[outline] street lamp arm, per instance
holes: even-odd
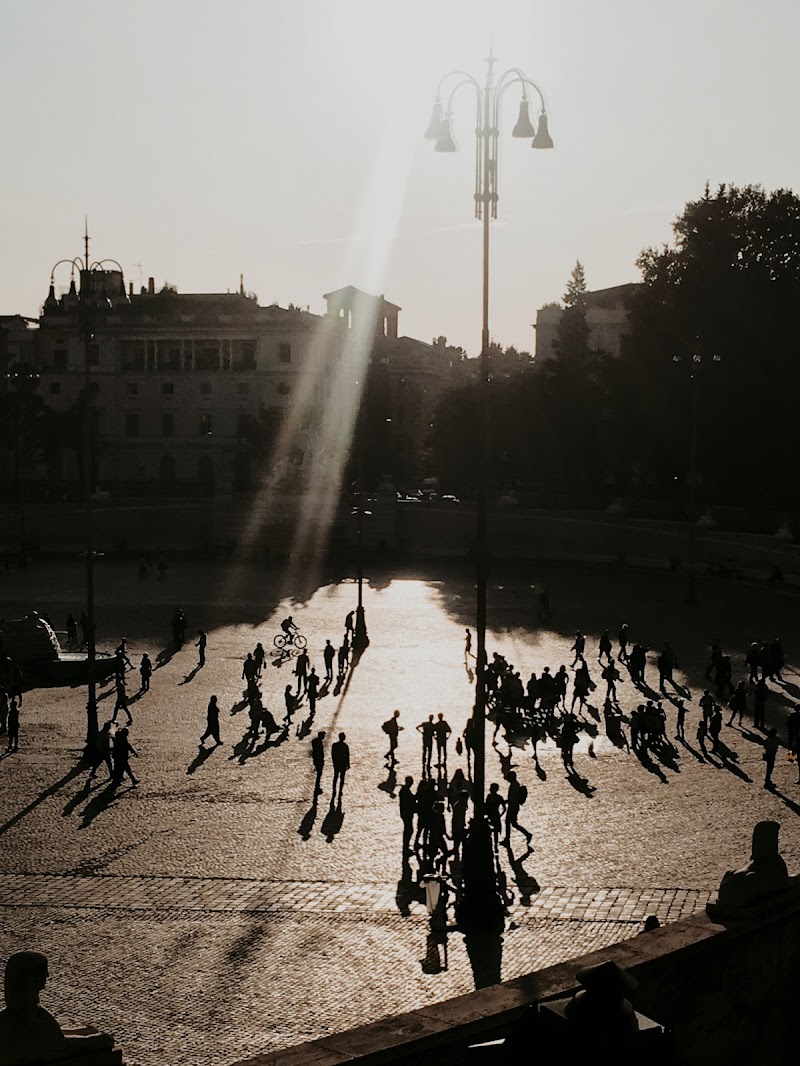
[[[493,121],[495,126],[499,126],[500,105],[505,92],[511,85],[521,84],[523,88],[523,100],[528,100],[527,87],[532,88],[539,97],[542,112],[546,112],[547,108],[544,94],[537,84],[526,77],[521,71],[515,70],[505,72],[498,84],[495,95]],[[515,73],[516,77],[507,81],[503,80],[511,73]]]
[[[449,95],[447,103],[446,114],[448,115],[452,114],[452,105],[455,94],[465,85],[470,84],[475,88],[477,101],[478,113],[480,117],[483,101],[483,90],[474,78],[470,76],[466,76],[452,89]]]
[[[461,77],[464,81],[468,81],[475,85],[478,90],[482,91],[479,83],[471,73],[458,69],[446,73],[440,80],[437,86],[436,93],[436,99],[441,101],[442,90],[448,79],[455,77]]]
[[[51,270],[50,280],[50,284],[53,285],[55,281],[55,271],[60,265],[69,264],[73,271],[77,268],[79,271],[84,269],[84,264],[82,259],[78,258],[72,259],[62,259],[55,263]]]
[[[103,270],[103,265],[109,263],[110,263],[117,267],[121,273],[124,273],[122,266],[119,262],[113,259],[101,259],[103,260],[96,261],[92,263],[89,269],[93,271],[96,270]]]

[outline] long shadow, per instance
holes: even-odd
[[[6,821],[0,825],[0,836],[12,828],[44,802],[59,791],[67,784],[87,768],[86,761],[82,757],[61,779],[50,786],[42,792],[29,804]]]
[[[660,767],[650,756],[648,751],[640,746],[635,752],[640,763],[647,771],[657,776],[663,784],[668,784],[669,780]]]
[[[147,690],[140,689],[128,698],[128,705],[138,702],[143,696],[147,694]]]
[[[425,891],[423,887],[413,880],[411,869],[406,858],[403,862],[403,875],[397,886],[395,900],[400,914],[404,917],[409,917],[411,913],[410,906],[411,902],[425,903]]]
[[[92,791],[101,787],[101,782],[94,783],[93,779],[88,774],[81,788],[65,805],[62,811],[62,817],[67,817],[83,802],[87,800]]]
[[[380,782],[377,786],[377,788],[389,794],[392,799],[396,798],[395,790],[397,782],[397,777],[395,767],[393,766],[388,770],[386,780]]]
[[[202,668],[204,664],[198,663],[184,678],[179,684],[184,685],[188,684],[195,678],[198,673]]]
[[[800,815],[800,804],[784,794],[774,786],[771,790],[772,794],[781,800],[781,802],[795,814]]]
[[[309,841],[318,813],[318,807],[317,800],[315,797],[311,806],[304,816],[297,830],[298,833],[304,841]]]
[[[249,701],[246,697],[233,704],[229,712],[232,717],[244,709],[249,706]]]
[[[198,752],[186,772],[190,775],[196,772],[207,760],[216,749],[216,743],[212,748],[207,748],[204,744],[200,744],[198,748]]]
[[[540,891],[540,886],[536,879],[525,870],[524,863],[533,853],[534,848],[528,843],[525,853],[516,859],[510,845],[504,845],[507,851],[509,863],[512,869],[515,881],[519,889],[520,895],[520,903],[524,906],[531,906],[531,897]]]
[[[82,821],[78,829],[86,829],[102,813],[115,803],[122,795],[131,790],[133,786],[129,786],[121,791],[118,785],[110,781],[102,790],[93,797],[82,812]]]
[[[596,787],[591,785],[587,779],[583,777],[573,768],[566,767],[567,781],[576,791],[588,798],[593,798],[596,791]]]
[[[658,758],[662,765],[666,767],[675,773],[681,773],[680,767],[677,761],[678,755],[677,749],[668,741],[664,740],[656,747],[649,750]]]
[[[704,763],[706,760],[698,750],[694,748],[684,739],[678,737],[678,741],[686,751],[687,751],[699,762]]]
[[[328,843],[332,843],[336,835],[341,831],[344,818],[344,814],[341,806],[330,806],[321,826],[320,831]]]
[[[156,657],[154,669],[159,669],[167,665],[175,655],[179,649],[175,647],[174,642],[159,651]]]
[[[301,740],[306,738],[310,733],[313,726],[315,715],[315,711],[309,713],[308,717],[303,721],[297,729],[296,734],[297,738]]]

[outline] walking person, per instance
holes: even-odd
[[[205,631],[201,630],[197,632],[199,638],[195,645],[198,649],[198,668],[203,667],[206,661],[206,657],[207,635]]]
[[[728,705],[731,712],[727,725],[732,727],[734,718],[738,714],[738,726],[742,725],[743,716],[746,712],[747,708],[747,693],[746,682],[742,680],[737,686],[730,698]]]
[[[323,657],[325,665],[325,680],[327,684],[333,680],[333,663],[336,656],[336,652],[328,638],[323,649]]]
[[[140,691],[144,692],[149,691],[153,669],[152,662],[148,653],[145,652],[142,657],[139,670],[141,680],[140,687]]]
[[[291,723],[292,717],[296,708],[296,701],[291,684],[287,684],[284,691],[285,710],[284,723],[287,731]]]
[[[505,816],[505,834],[504,843],[510,847],[510,835],[512,827],[523,834],[529,845],[532,838],[532,833],[519,824],[518,820],[521,807],[527,801],[528,795],[527,787],[519,782],[515,771],[509,771],[507,775],[508,785],[507,802]]]
[[[266,655],[262,642],[259,641],[256,646],[253,652],[253,658],[256,665],[256,676],[260,677],[261,675]]]
[[[400,817],[403,823],[402,856],[404,861],[412,854],[411,844],[414,828],[414,819],[417,807],[417,801],[412,788],[414,780],[412,776],[406,776],[405,780],[398,793]]]
[[[217,747],[223,743],[220,738],[219,715],[220,713],[216,695],[212,695],[207,706],[207,719],[206,730],[200,739],[200,747],[204,746],[206,738],[211,737]]]
[[[470,657],[471,653],[472,643],[472,636],[470,628],[465,628],[465,650],[464,655],[466,660]]]
[[[620,662],[626,662],[628,658],[627,647],[629,642],[628,627],[627,623],[623,623],[618,632],[619,651],[618,656]]]
[[[256,664],[252,653],[248,652],[244,661],[241,676],[246,682],[248,686],[255,682],[256,676]]]
[[[616,681],[621,681],[621,675],[617,669],[613,657],[608,664],[603,669],[601,675],[607,684],[606,700],[612,700],[617,703]]]
[[[18,751],[20,720],[20,709],[18,701],[15,695],[12,695],[9,705],[7,723],[8,741],[7,752]]]
[[[345,732],[340,732],[337,740],[331,747],[331,760],[334,772],[331,802],[331,808],[335,805],[340,809],[342,805],[342,797],[345,777],[350,767],[350,758],[349,747],[346,742],[346,736]],[[338,786],[338,801],[337,798],[337,784]]]
[[[312,762],[315,772],[314,801],[316,804],[316,797],[322,793],[321,782],[325,761],[324,740],[327,732],[321,730],[311,741],[311,754]]]
[[[696,740],[701,751],[704,755],[708,755],[705,745],[706,738],[708,733],[708,728],[706,719],[703,715],[699,720],[696,732]]]
[[[138,753],[130,743],[128,729],[123,727],[116,732],[113,739],[113,755],[114,783],[120,784],[127,773],[134,788],[140,783],[131,770],[129,760],[131,755],[138,757]]]
[[[683,741],[685,741],[685,722],[687,709],[683,700],[680,698],[677,702],[677,712],[676,739]]]
[[[570,650],[575,653],[571,668],[574,668],[578,662],[583,660],[584,656],[585,642],[585,638],[581,631],[576,631],[575,636],[575,640]]]
[[[600,637],[598,645],[598,662],[602,662],[604,656],[607,658],[608,662],[612,662],[612,642],[609,634],[609,630],[605,629]]]
[[[317,698],[318,698],[319,678],[314,667],[312,667],[307,678],[307,696],[309,708],[309,718],[313,717],[315,713]]]
[[[434,736],[436,741],[437,751],[437,767],[446,773],[447,765],[447,746],[448,738],[452,731],[451,727],[444,717],[443,713],[439,713],[436,721],[434,724]]]
[[[385,761],[390,769],[396,765],[397,761],[395,754],[398,744],[398,732],[405,727],[400,726],[398,721],[400,714],[400,710],[395,710],[390,718],[382,724],[382,728],[389,738],[389,750],[385,756]]]
[[[123,637],[120,643],[115,650],[115,655],[118,659],[120,667],[126,670],[132,670],[133,666],[131,661],[127,654],[127,638]]]
[[[780,744],[777,734],[777,730],[772,726],[768,731],[763,743],[764,747],[763,758],[765,762],[765,773],[764,788],[769,789],[774,789],[774,785],[772,781],[772,774]]]
[[[345,636],[347,640],[351,641],[354,633],[354,611],[350,610],[345,617]]]
[[[722,725],[722,713],[720,707],[715,704],[711,714],[708,726],[708,732],[712,740],[712,753],[718,753],[719,747],[719,741]]]
[[[472,773],[472,765],[475,743],[474,745],[475,727],[474,719],[470,716],[467,720],[462,734],[467,763],[467,774],[471,779]]]
[[[116,697],[114,709],[111,721],[116,722],[117,715],[120,710],[124,710],[127,716],[127,724],[131,725],[133,721],[129,708],[124,675],[118,675],[116,681]]]
[[[434,718],[432,713],[427,721],[420,723],[416,728],[422,735],[422,773],[423,777],[429,776],[431,772],[431,768],[433,744],[435,731]]]
[[[765,722],[765,714],[766,702],[770,691],[763,676],[756,683],[755,687],[754,704],[754,728],[762,730],[766,729]]]
[[[502,825],[502,816],[507,806],[506,801],[499,791],[499,784],[492,783],[485,800],[484,809],[485,815],[490,827],[494,850],[497,851]]]
[[[713,637],[711,643],[710,660],[705,672],[705,679],[711,679],[717,668],[718,664],[722,657],[722,650],[718,637]]]
[[[105,764],[108,771],[109,780],[113,780],[114,774],[111,754],[112,748],[111,721],[107,720],[96,735],[91,756],[91,770],[89,774],[89,780],[94,779],[101,765]]]

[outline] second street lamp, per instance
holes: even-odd
[[[518,68],[510,68],[494,79],[495,58],[490,54],[483,86],[472,74],[459,70],[448,73],[439,82],[431,121],[424,136],[435,141],[435,151],[448,153],[458,151],[452,123],[454,98],[461,88],[469,85],[475,93],[476,106],[475,187],[475,217],[483,222],[482,328],[478,383],[478,424],[479,456],[476,517],[476,684],[472,723],[474,759],[473,805],[474,815],[464,856],[464,874],[459,923],[465,935],[477,988],[500,980],[503,907],[499,894],[491,840],[484,813],[485,785],[486,644],[488,557],[488,534],[489,394],[490,333],[489,329],[490,221],[497,217],[498,191],[498,155],[501,109],[506,90],[519,85],[522,94],[517,121],[511,135],[517,138],[532,138],[531,148],[546,149],[553,148],[544,96],[541,89]],[[529,110],[529,91],[541,103],[537,126],[532,125]],[[443,108],[443,88],[452,85]]]

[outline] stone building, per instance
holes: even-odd
[[[585,293],[586,319],[589,329],[590,347],[616,356],[620,354],[622,339],[628,332],[628,301],[635,290],[639,287],[638,283],[629,283]],[[535,359],[537,363],[557,358],[554,343],[563,309],[559,304],[548,304],[538,310],[535,323],[536,339]]]

